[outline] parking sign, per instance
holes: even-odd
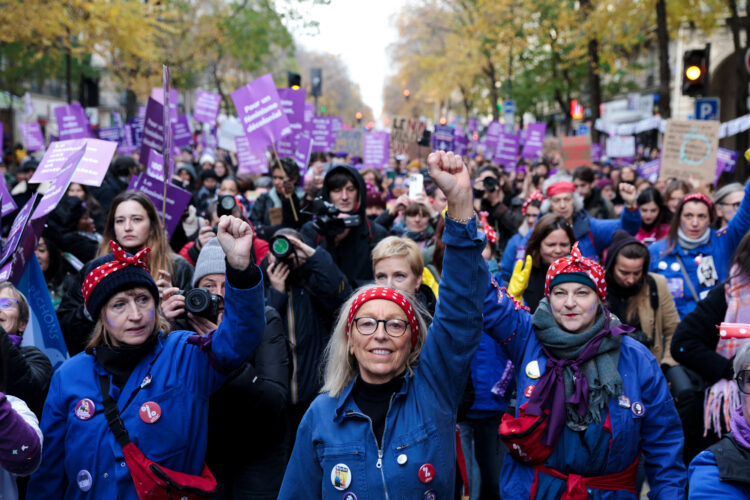
[[[711,97],[713,98],[704,98],[696,99],[695,104],[695,118],[698,120],[710,120],[719,121],[720,99]]]

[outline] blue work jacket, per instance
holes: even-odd
[[[159,339],[154,349],[139,362],[123,387],[119,389],[110,378],[110,394],[115,401],[130,438],[148,458],[169,469],[196,475],[201,473],[206,451],[209,396],[221,387],[226,378],[214,366],[230,370],[246,360],[261,342],[265,328],[263,282],[250,289],[235,289],[226,281],[224,318],[207,347],[201,348],[186,341],[193,332],[177,331]],[[107,423],[98,375],[108,375],[92,355],[82,352],[65,362],[53,376],[44,409],[41,425],[44,436],[44,449],[41,465],[29,482],[28,499],[137,499],[135,488],[121,449]],[[152,412],[158,404],[161,417],[153,423],[147,423],[140,417],[147,402]],[[77,412],[87,418],[78,418],[76,409],[86,398],[88,413]]]
[[[446,248],[435,317],[429,329],[419,362],[411,375],[407,373],[401,389],[392,396],[386,419],[381,448],[373,433],[370,419],[358,408],[351,393],[354,381],[336,398],[324,392],[315,399],[303,418],[297,433],[296,443],[286,471],[279,499],[381,499],[424,498],[430,491],[438,498],[452,498],[455,469],[456,411],[465,387],[471,359],[479,344],[481,333],[481,302],[489,277],[486,263],[480,255],[485,246],[485,236],[477,233],[475,219],[463,226],[446,217],[446,231],[443,236]],[[334,485],[336,473],[344,470],[348,484],[340,481],[338,490]]]
[[[691,462],[689,468],[689,481],[690,485],[689,500],[743,499],[750,498],[750,485],[734,482],[729,482],[721,481],[717,462],[713,452],[709,450],[705,450],[696,456]]]
[[[682,458],[683,435],[679,417],[658,363],[646,347],[626,335],[622,340],[618,365],[618,371],[623,381],[625,401],[614,397],[608,401],[608,419],[604,414],[601,423],[592,422],[589,427],[593,434],[606,437],[606,441],[592,442],[590,447],[560,448],[560,443],[576,441],[564,435],[545,464],[559,471],[561,462],[568,469],[560,472],[585,476],[614,474],[626,469],[643,453],[650,487],[650,499],[684,499],[686,473]],[[488,288],[484,301],[484,331],[501,345],[515,366],[517,397],[516,411],[528,401],[546,369],[547,359],[535,334],[530,313],[514,304],[513,300],[493,282]],[[509,455],[504,461],[501,477],[502,498],[529,498],[535,474],[534,468],[517,461]],[[537,479],[538,498],[558,498],[565,490],[565,482],[540,472]],[[623,490],[611,491],[591,489],[589,499],[635,499],[636,495]],[[603,422],[609,422],[610,429],[602,430]],[[563,433],[574,433],[564,426]],[[640,402],[642,407],[632,405]]]
[[[750,227],[750,182],[745,186],[745,196],[739,209],[726,227],[720,230],[711,232],[709,242],[691,250],[686,250],[677,243],[672,251],[668,251],[669,244],[667,239],[659,240],[649,246],[650,258],[650,271],[664,276],[667,280],[668,285],[681,319],[695,308],[696,302],[685,279],[677,258],[679,256],[685,268],[686,273],[691,281],[699,300],[703,299],[714,286],[724,281],[728,276],[732,257],[738,245]],[[698,276],[699,263],[704,256],[712,256],[717,275],[712,286],[704,286]]]

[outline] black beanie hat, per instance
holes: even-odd
[[[616,257],[625,246],[632,244],[637,244],[645,247],[647,246],[622,229],[618,229],[613,235],[611,242],[608,248],[605,263],[605,270],[610,271],[610,270],[614,264]],[[649,266],[649,257],[646,257],[644,264],[644,268],[647,270]]]
[[[112,296],[120,292],[139,287],[146,288],[151,294],[154,299],[156,307],[158,307],[160,298],[159,289],[147,269],[138,265],[130,265],[108,273],[98,280],[90,281],[89,276],[101,266],[115,261],[115,254],[109,254],[98,258],[88,263],[85,269],[85,279],[83,285],[83,293],[85,300],[85,307],[94,321],[98,320],[102,308]],[[86,287],[90,287],[90,292],[86,292]],[[125,253],[129,258],[131,254]],[[106,272],[107,268],[102,268]]]

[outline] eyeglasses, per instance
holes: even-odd
[[[394,319],[380,320],[368,317],[361,317],[353,319],[353,321],[359,333],[363,335],[372,335],[378,328],[379,323],[383,323],[387,334],[392,337],[400,337],[404,335],[409,324],[407,321],[399,319]]]
[[[0,298],[0,309],[8,309],[19,303],[18,299],[4,297],[6,298]]]
[[[720,205],[725,206],[731,206],[735,211],[738,210],[741,204],[741,202],[729,203],[721,202]]]
[[[742,370],[736,375],[735,379],[737,383],[739,389],[742,393],[746,394],[750,394],[750,370],[746,369],[747,370]]]

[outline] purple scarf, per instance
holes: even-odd
[[[736,408],[732,417],[731,424],[732,434],[739,445],[750,451],[750,426],[743,414],[743,404]]]

